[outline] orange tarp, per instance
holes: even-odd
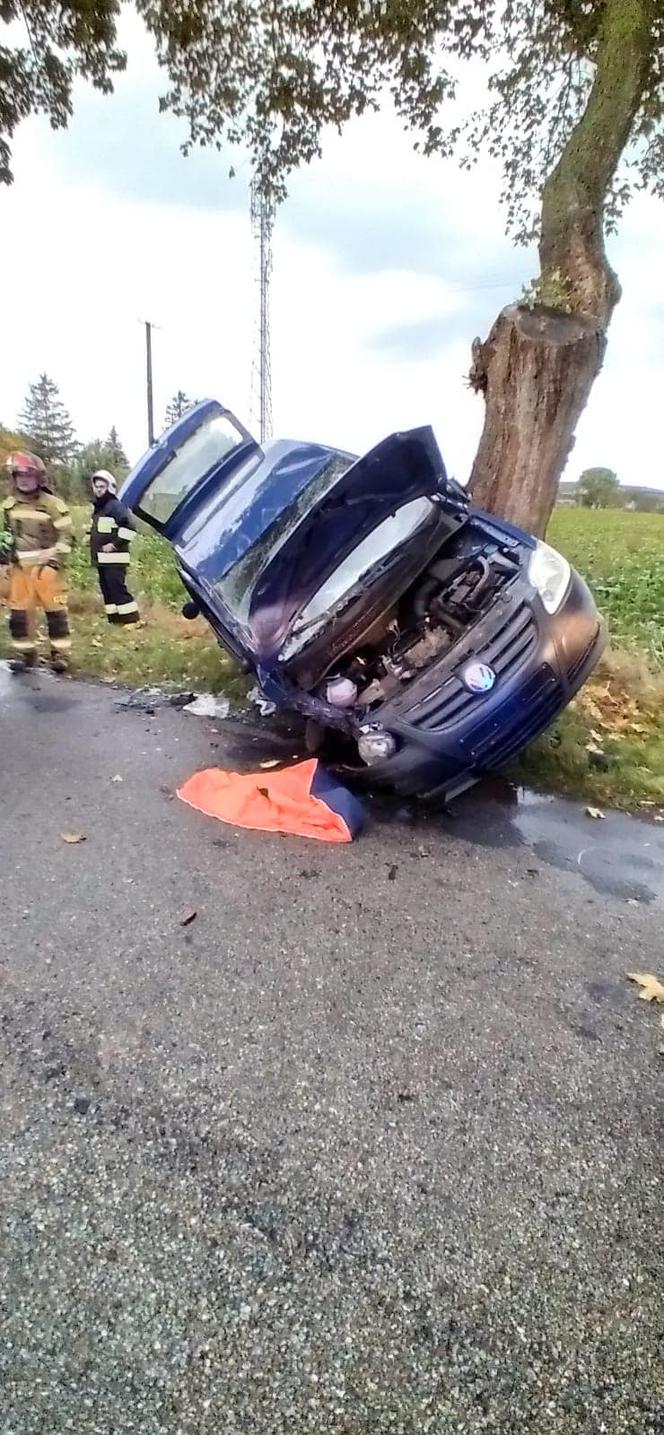
[[[276,771],[242,774],[215,768],[197,772],[177,791],[181,799],[204,814],[241,827],[300,836],[335,843],[352,842],[353,831],[340,812],[335,810],[321,797],[314,795],[312,787],[320,772],[316,758]],[[325,776],[319,785],[331,802],[337,794],[342,796],[342,806],[355,805],[355,799]]]

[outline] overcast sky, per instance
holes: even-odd
[[[246,164],[231,181],[227,169],[237,158],[201,151],[181,157],[182,125],[157,111],[157,97],[165,85],[135,20],[124,26],[130,62],[111,99],[77,88],[75,115],[68,130],[54,133],[42,119],[21,127],[14,142],[14,186],[0,191],[3,258],[0,422],[15,422],[29,383],[44,369],[56,380],[83,442],[117,427],[132,461],[146,446],[143,319],[154,320],[155,403],[158,428],[168,399],[179,387],[197,397],[218,396],[244,420],[252,418],[251,367],[256,351],[257,295],[249,220]],[[532,255],[507,241],[498,197],[500,177],[487,163],[464,175],[451,164],[416,156],[394,117],[386,114],[357,122],[326,143],[323,159],[296,175],[276,224],[272,294],[273,415],[275,436],[319,439],[359,452],[395,429],[432,421],[451,472],[466,481],[482,421],[482,402],[465,386],[471,340],[487,333],[500,306],[517,296],[535,269]],[[624,482],[664,484],[660,419],[664,385],[664,299],[660,277],[664,244],[664,205],[642,197],[633,202],[610,252],[625,292],[611,328],[608,358],[582,421],[566,477],[594,464],[611,465]]]

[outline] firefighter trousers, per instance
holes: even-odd
[[[140,617],[138,606],[126,585],[126,568],[123,564],[99,563],[97,567],[98,578],[106,615],[109,623],[125,625],[138,623]]]
[[[71,648],[71,639],[67,606],[67,598],[65,578],[62,572],[49,566],[20,566],[16,564],[11,567],[9,595],[9,626],[13,650],[28,661],[35,659],[37,648],[35,621],[36,609],[41,608],[45,615],[52,658],[67,658]]]

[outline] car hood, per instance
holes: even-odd
[[[390,436],[351,466],[305,516],[293,534],[261,574],[255,586],[247,641],[253,653],[266,665],[277,659],[297,614],[341,562],[378,525],[411,500],[425,496],[440,500],[449,511],[462,519],[468,511],[468,499],[459,485],[448,479],[440,451],[430,426]]]

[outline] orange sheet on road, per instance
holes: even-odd
[[[332,778],[314,758],[276,771],[241,774],[216,768],[204,770],[193,775],[178,791],[178,796],[192,807],[207,815],[240,827],[305,837],[335,843],[349,843],[362,825],[362,808],[356,798]]]

